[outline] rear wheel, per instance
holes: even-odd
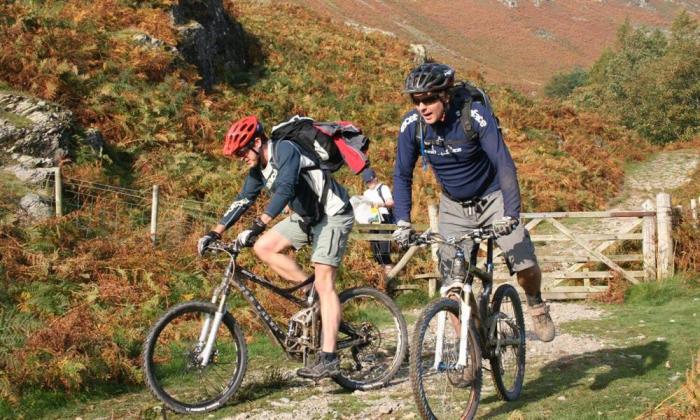
[[[332,379],[347,390],[365,390],[377,388],[386,385],[397,373],[405,357],[408,344],[408,337],[406,323],[399,309],[391,298],[376,289],[363,287],[345,290],[339,296],[342,309],[342,317],[337,340],[337,352],[340,359],[340,373]]]
[[[206,412],[219,408],[227,402],[240,386],[247,367],[247,349],[244,337],[237,323],[229,313],[225,313],[217,331],[215,345],[206,367],[201,366],[201,347],[198,343],[203,324],[208,317],[213,317],[217,309],[214,304],[202,302],[188,302],[176,306],[169,310],[151,329],[144,344],[143,355],[143,365],[146,382],[153,394],[172,410],[179,413]]]
[[[496,322],[491,327],[492,332],[489,339],[490,362],[492,375],[499,397],[507,401],[513,401],[520,396],[523,386],[526,362],[525,357],[525,328],[521,301],[515,288],[509,285],[501,285],[496,291],[493,298],[491,309],[491,322]]]
[[[467,343],[467,366],[457,367],[460,339],[459,302],[446,298],[441,298],[428,305],[417,320],[410,351],[410,377],[414,398],[422,418],[427,419],[471,419],[475,416],[478,406],[482,383],[481,352],[474,327],[470,324]],[[437,349],[439,318],[445,316],[441,348]],[[442,356],[436,367],[436,351],[440,351]]]

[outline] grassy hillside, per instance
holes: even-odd
[[[147,208],[115,200],[113,196],[91,197],[91,205],[46,223],[29,226],[14,218],[5,218],[0,230],[0,417],[21,401],[28,404],[40,395],[47,404],[61,404],[66,390],[97,392],[101,387],[140,383],[138,356],[145,329],[168,305],[208,293],[221,264],[194,258],[195,240],[210,224],[189,214],[180,207],[188,199],[209,203],[198,210],[219,214],[242,184],[243,169],[219,156],[221,138],[230,121],[255,112],[271,125],[298,111],[325,120],[348,119],[359,123],[374,140],[370,154],[381,177],[390,182],[393,163],[394,142],[401,114],[410,108],[399,87],[411,64],[406,45],[381,35],[363,35],[293,5],[252,1],[227,2],[227,8],[257,40],[255,68],[247,73],[231,74],[209,94],[196,90],[196,71],[166,49],[136,45],[132,36],[141,32],[173,45],[177,34],[168,26],[170,1],[80,0],[68,2],[17,1],[0,3],[0,85],[63,104],[74,112],[80,128],[98,127],[109,142],[103,156],[80,147],[72,165],[64,167],[66,177],[143,191],[158,183],[168,210],[162,213],[164,242],[154,250],[148,241]],[[593,113],[580,113],[554,102],[536,102],[499,86],[487,86],[503,123],[505,136],[518,165],[525,210],[574,210],[599,208],[619,189],[624,160],[642,158],[650,149],[634,136]],[[343,285],[379,283],[379,269],[372,263],[366,243],[353,243],[338,281]],[[430,174],[416,170],[415,219],[425,221],[425,203],[436,199],[438,189]],[[256,328],[250,312],[234,300],[231,305],[248,332]],[[361,192],[361,179],[342,172],[339,177],[353,193]],[[14,202],[4,195],[3,215],[12,213]],[[249,254],[241,261],[252,266]]]
[[[673,17],[684,9],[697,15],[699,7],[697,2],[672,2],[661,0],[645,1],[646,7],[637,7],[638,2],[615,0],[594,2],[587,0],[547,1],[517,1],[517,7],[509,8],[500,0],[465,0],[458,2],[447,0],[434,0],[430,2],[407,2],[403,0],[294,0],[299,4],[324,12],[341,22],[352,22],[376,30],[390,31],[403,41],[425,44],[431,54],[442,60],[447,60],[459,66],[484,72],[488,81],[495,83],[507,83],[525,92],[539,92],[549,78],[556,72],[568,71],[576,66],[588,67],[614,42],[617,28],[627,19],[635,26],[641,25],[663,28],[670,26]]]

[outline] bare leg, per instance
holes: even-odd
[[[517,273],[517,278],[518,282],[525,292],[528,297],[528,305],[531,305],[530,298],[534,298],[534,297],[539,295],[541,288],[542,273],[538,265],[529,268],[521,271]]]
[[[255,243],[253,249],[259,259],[265,263],[284,279],[294,282],[301,282],[307,279],[308,277],[294,259],[283,253],[292,246],[292,243],[286,238],[274,230],[269,230],[262,235]]]
[[[315,281],[314,285],[319,296],[322,324],[323,338],[322,347],[322,351],[328,353],[333,353],[336,349],[336,343],[338,330],[341,318],[341,311],[339,299],[334,287],[334,281],[337,268],[329,265],[319,263],[315,263]]]
[[[549,312],[549,305],[542,300],[541,295],[541,283],[542,275],[539,266],[535,266],[517,273],[518,282],[524,290],[526,294],[527,303],[529,308],[528,311],[532,318],[534,331],[541,341],[548,342],[553,340],[555,336],[555,327]]]

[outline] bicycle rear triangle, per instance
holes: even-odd
[[[269,281],[237,266],[236,258],[241,250],[239,245],[217,242],[209,247],[215,252],[228,254],[230,260],[221,282],[214,291],[211,302],[186,302],[173,307],[154,324],[144,343],[143,364],[146,382],[154,395],[173,411],[180,413],[208,412],[219,408],[227,403],[239,389],[248,367],[248,352],[243,332],[235,318],[227,309],[226,301],[232,285],[237,288],[290,359],[310,365],[321,348],[321,325],[318,302],[312,286],[313,276],[303,283],[287,289],[277,287]],[[385,386],[395,376],[405,356],[408,344],[405,320],[394,302],[380,291],[367,287],[347,289],[338,295],[343,311],[337,342],[337,352],[340,359],[339,374],[331,378],[341,386],[351,390],[367,390]],[[299,312],[292,316],[286,326],[279,325],[255,297],[246,282],[251,282],[263,287],[283,298],[299,308]],[[301,299],[293,294],[306,286],[311,286],[311,293]]]

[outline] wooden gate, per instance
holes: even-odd
[[[537,257],[543,272],[543,296],[551,300],[585,298],[592,294],[607,290],[611,278],[618,276],[633,284],[664,278],[673,274],[673,253],[671,235],[671,203],[669,194],[658,194],[656,205],[648,199],[639,210],[622,211],[522,213],[521,219],[535,244]],[[499,249],[495,253],[496,270],[494,276],[497,283],[517,283],[515,276],[510,276]],[[356,239],[391,239],[389,234],[363,234],[371,225],[357,226]],[[396,277],[418,249],[409,249],[399,260],[389,277]],[[430,294],[434,293],[439,274],[435,270],[418,276],[417,279],[428,280],[428,289]],[[432,229],[437,229],[437,209],[433,206],[428,206]],[[380,229],[387,232],[394,229],[394,225],[383,225]],[[437,260],[433,248],[433,261]],[[420,225],[419,230],[428,227]]]

